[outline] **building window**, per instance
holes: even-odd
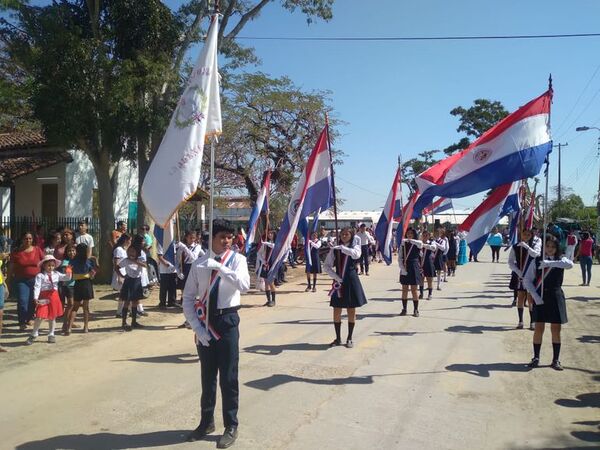
[[[42,184],[41,189],[42,217],[47,218],[56,218],[58,215],[58,184]]]

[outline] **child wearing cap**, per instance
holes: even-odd
[[[65,274],[55,271],[55,268],[60,265],[60,261],[56,260],[53,255],[47,255],[40,261],[39,265],[41,272],[35,277],[33,295],[36,308],[36,316],[32,333],[28,338],[26,344],[32,345],[39,335],[39,330],[43,320],[47,320],[49,326],[48,343],[56,343],[55,334],[56,318],[63,315],[63,309],[61,300],[58,291],[59,282],[63,281],[67,281],[71,279],[71,271],[67,270]]]

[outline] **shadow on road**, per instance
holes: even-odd
[[[589,407],[594,408],[600,408],[600,392],[595,393],[591,393],[581,394],[575,397],[575,399],[558,399],[554,402],[560,406],[574,408],[585,408]]]
[[[373,376],[354,376],[341,378],[319,379],[313,379],[283,374],[276,374],[260,379],[247,382],[245,385],[249,387],[266,391],[271,389],[288,383],[295,382],[307,383],[309,384],[330,386],[343,385],[364,385],[373,383]]]
[[[475,334],[482,334],[488,331],[494,332],[505,331],[511,331],[515,329],[501,326],[486,326],[482,325],[476,326],[471,326],[457,325],[446,328],[445,331],[450,332],[458,333]]]
[[[491,372],[527,372],[531,370],[526,364],[508,363],[489,363],[487,364],[454,364],[446,366],[446,370],[450,371],[467,373],[481,377],[490,377]]]
[[[28,442],[17,446],[15,450],[57,450],[61,449],[78,450],[100,450],[113,449],[117,450],[126,449],[149,448],[171,446],[185,441],[186,436],[189,431],[178,430],[174,431],[162,431],[132,435],[109,433],[83,434],[58,436],[42,440]],[[216,441],[218,436],[211,437]]]
[[[395,331],[386,332],[374,331],[375,335],[380,336],[389,336],[398,337],[409,336],[413,336],[418,332],[393,332]],[[424,334],[422,333],[418,333],[419,334]]]
[[[600,343],[600,336],[594,335],[584,335],[578,338],[577,339],[577,340],[583,343]]]
[[[318,351],[327,350],[330,346],[327,344],[296,343],[298,344],[269,345],[256,345],[244,348],[244,352],[266,355],[278,355],[286,351]]]
[[[167,355],[162,356],[148,357],[133,358],[129,359],[113,360],[113,362],[124,362],[128,361],[131,362],[154,363],[180,364],[183,363],[194,363],[198,361],[198,356],[194,354],[188,353],[183,354]]]

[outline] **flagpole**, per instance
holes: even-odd
[[[338,218],[337,211],[337,204],[335,182],[331,143],[329,129],[329,124],[328,115],[326,112],[325,117],[325,122],[327,138],[329,158],[330,158],[331,182],[332,182],[333,200],[334,222],[336,230],[336,241],[337,245],[340,245],[339,238]]]
[[[212,254],[213,234],[214,208],[214,195],[215,161],[215,144],[216,136],[210,138],[210,186],[209,209],[210,218],[209,227],[208,252],[209,258]],[[215,0],[212,20],[218,20],[219,8],[219,0]],[[210,0],[209,0],[207,4],[210,8]]]

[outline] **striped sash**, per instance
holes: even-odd
[[[339,250],[340,254],[341,254],[342,258],[340,258],[341,263],[341,267],[337,267],[336,271],[342,280],[344,279],[347,266],[348,255],[344,254],[341,250]],[[337,291],[338,298],[341,299],[343,298],[342,284],[334,280],[332,283],[332,287],[329,293],[330,298]]]

